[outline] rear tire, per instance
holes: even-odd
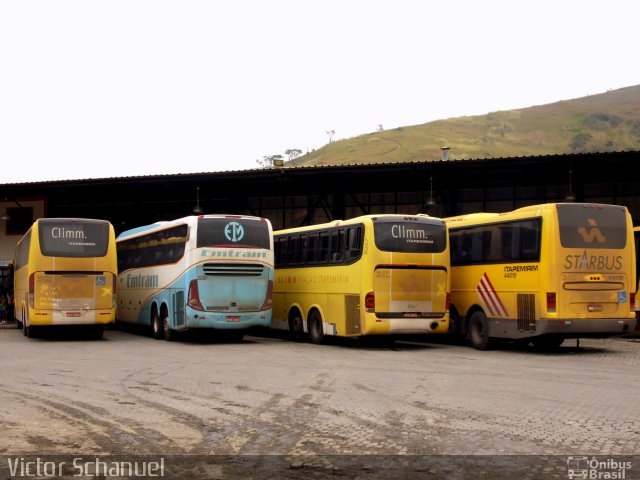
[[[37,331],[36,327],[32,326],[24,326],[23,331],[24,335],[28,338],[36,338],[37,336]]]
[[[99,340],[103,338],[105,328],[104,325],[93,325],[89,326],[89,338],[97,340]]]
[[[153,316],[151,322],[151,331],[153,338],[159,340],[164,338],[164,327],[163,322],[160,318],[156,310]]]
[[[164,338],[165,340],[170,341],[174,340],[175,338],[176,332],[170,328],[168,316],[167,312],[163,312],[162,323]]]
[[[479,350],[485,350],[489,349],[491,345],[489,323],[485,314],[481,311],[476,311],[471,316],[469,320],[468,337],[472,347]]]
[[[323,344],[325,340],[325,336],[323,330],[323,325],[321,316],[319,312],[316,310],[311,313],[308,320],[309,324],[309,332],[312,343],[317,344]]]
[[[301,315],[299,311],[295,310],[296,311],[291,312],[289,320],[289,331],[291,338],[295,341],[300,342],[304,340],[305,336],[303,321]]]

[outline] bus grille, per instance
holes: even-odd
[[[517,294],[517,306],[518,316],[517,320],[518,324],[518,330],[521,332],[535,332],[536,329],[535,294]]]
[[[204,273],[209,276],[258,276],[262,275],[265,266],[258,264],[246,264],[224,263],[205,263],[203,266]]]

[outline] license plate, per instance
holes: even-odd
[[[66,315],[68,317],[80,317],[81,315],[81,313],[79,312],[67,312]]]
[[[588,311],[591,312],[602,312],[603,308],[602,305],[595,304],[592,304],[588,305]]]
[[[226,319],[227,322],[238,322],[240,321],[240,317],[238,316],[227,316]]]

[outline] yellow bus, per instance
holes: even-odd
[[[289,330],[293,339],[299,341],[309,336],[312,342],[320,345],[329,335],[346,337],[383,336],[377,338],[393,339],[395,334],[423,333],[447,333],[449,317],[449,255],[445,223],[433,217],[383,214],[363,216],[344,221],[340,220],[323,224],[277,231],[274,235],[276,266],[273,299],[273,327]]]
[[[635,277],[634,247],[631,217],[626,207],[613,205],[574,203],[560,203],[530,206],[506,213],[482,213],[446,218],[451,251],[451,315],[452,331],[467,337],[474,348],[484,350],[496,339],[532,341],[537,348],[548,349],[561,345],[565,338],[602,337],[631,331],[634,327]]]
[[[58,218],[37,219],[16,246],[14,284],[15,316],[26,337],[34,337],[38,329],[54,325],[84,325],[91,329],[96,338],[101,338],[106,325],[115,322],[116,302],[115,297],[117,266],[114,227],[106,220]]]

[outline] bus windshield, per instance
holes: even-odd
[[[75,258],[102,257],[106,255],[109,243],[109,222],[100,220],[74,219],[41,219],[39,229],[39,239],[42,255],[52,257],[71,257]]]
[[[375,243],[379,250],[393,252],[418,253],[440,253],[445,251],[447,243],[446,236],[446,228],[444,222],[427,219],[419,219],[408,217],[387,218],[373,218]]]
[[[238,218],[226,217],[224,218],[199,218],[197,230],[197,248],[208,247],[248,247],[269,249],[271,244],[270,232],[267,222]]]
[[[588,248],[621,249],[626,247],[627,232],[626,211],[623,207],[608,205],[599,205],[595,208],[588,208],[580,204],[560,204],[557,208],[560,230],[560,237],[562,248]]]

